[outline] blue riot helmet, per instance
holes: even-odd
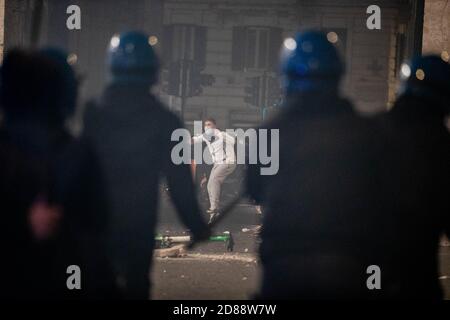
[[[112,37],[108,48],[107,57],[107,61],[112,83],[124,83],[143,84],[151,86],[157,82],[159,67],[159,61],[157,56],[151,45],[149,36],[141,32],[135,31],[131,31],[118,35]]]
[[[77,76],[74,69],[74,66],[77,62],[77,56],[74,54],[69,54],[61,49],[49,47],[39,51],[45,57],[49,59],[58,67],[62,83],[60,85],[63,92],[59,92],[61,113],[64,119],[71,116],[75,112],[76,108],[78,92],[78,86],[79,84]]]
[[[413,58],[411,62],[403,64],[400,71],[402,81],[400,88],[399,95],[403,96],[408,95],[416,97],[420,97],[437,102],[444,107],[447,113],[450,109],[450,64],[445,61],[440,57],[435,55],[428,55],[426,56],[420,56]]]
[[[294,93],[300,93],[330,89],[337,89],[340,80],[345,70],[344,64],[335,46],[332,42],[337,39],[328,39],[327,35],[321,32],[315,31],[307,31],[298,33],[295,38],[289,38],[284,41],[281,56],[281,70],[283,77],[283,85],[288,95]]]

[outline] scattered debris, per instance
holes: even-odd
[[[240,253],[233,254],[229,253],[221,254],[222,255],[214,254],[190,253],[186,253],[181,256],[175,257],[176,259],[193,260],[199,260],[222,261],[233,261],[240,262],[248,264],[257,264],[258,262],[257,255],[249,253],[248,254]],[[161,260],[174,259],[173,257],[156,257],[156,259]]]
[[[154,250],[154,257],[164,258],[168,258],[171,257],[171,258],[183,256],[185,253],[185,246],[183,245],[177,245],[169,248],[159,249]]]

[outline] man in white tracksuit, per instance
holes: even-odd
[[[210,215],[210,223],[218,213],[220,200],[221,188],[224,181],[236,168],[236,160],[234,148],[235,141],[234,137],[227,133],[216,128],[216,122],[213,118],[209,118],[204,121],[204,134],[192,137],[193,143],[201,143],[203,140],[206,144],[212,157],[213,167],[210,174],[207,187],[210,203],[210,207],[207,211]]]

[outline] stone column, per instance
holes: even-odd
[[[450,1],[440,0],[427,0],[425,3],[424,26],[423,47],[423,53],[427,55],[431,53],[441,55],[443,59],[449,61],[450,47]]]
[[[3,58],[4,46],[4,34],[5,8],[5,0],[0,0],[0,60],[1,62]]]

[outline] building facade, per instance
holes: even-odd
[[[84,80],[83,86],[85,96],[97,95],[105,83],[105,54],[109,41],[113,35],[125,30],[140,29],[152,34],[159,34],[162,21],[162,0],[132,0],[132,6],[128,0],[74,0],[42,0],[42,11],[39,18],[40,26],[38,46],[57,46],[77,55],[79,72]],[[6,0],[5,16],[4,23],[6,32],[5,37],[6,48],[11,48],[17,46],[29,46],[32,35],[32,22],[38,0]],[[66,26],[66,22],[69,15],[66,11],[70,5],[79,5],[81,12],[81,30],[69,30]]]
[[[41,45],[48,44],[60,46],[77,55],[79,72],[83,77],[83,96],[87,98],[99,94],[106,81],[104,61],[104,54],[110,38],[115,33],[131,29],[141,29],[156,37],[155,47],[164,61],[160,84],[156,91],[162,100],[174,110],[180,112],[182,105],[184,122],[190,127],[193,121],[209,116],[215,117],[222,128],[253,127],[261,122],[264,108],[269,107],[276,102],[279,94],[278,57],[283,40],[294,35],[296,31],[313,28],[323,30],[332,37],[346,61],[347,73],[342,86],[343,92],[352,99],[359,111],[368,114],[385,110],[390,106],[395,98],[398,70],[402,61],[421,50],[424,0],[381,0],[376,3],[381,9],[381,30],[368,30],[366,23],[368,17],[367,8],[374,3],[368,0],[136,0],[132,2],[123,0],[110,1],[106,0],[43,0],[40,40]],[[30,43],[35,0],[6,0],[4,12],[4,41],[6,48]],[[190,71],[209,76],[198,81],[207,80],[200,90],[191,90],[185,99],[173,93],[175,68],[181,61],[192,63]],[[81,8],[81,30],[67,30],[66,25],[66,8],[74,3]],[[446,43],[447,36],[440,35],[434,18],[429,28],[426,25],[423,43],[427,48],[428,39],[442,38],[442,43]],[[427,0],[425,7],[433,15],[440,15],[445,1]],[[255,95],[263,98],[254,100]],[[441,18],[448,24],[448,19]]]
[[[164,4],[164,29],[171,29],[176,31],[163,33],[162,43],[171,42],[164,51],[164,57],[169,60],[179,58],[186,49],[186,43],[192,40],[193,46],[204,48],[205,52],[196,56],[195,51],[190,58],[202,60],[204,73],[215,75],[215,81],[212,86],[204,87],[201,95],[188,98],[184,115],[187,123],[206,116],[214,116],[223,127],[246,127],[253,126],[261,120],[261,105],[256,106],[248,101],[248,91],[252,91],[249,82],[255,76],[267,75],[272,78],[277,76],[278,53],[283,39],[294,35],[297,30],[316,28],[323,30],[336,38],[336,43],[345,59],[347,67],[347,71],[342,90],[355,102],[357,109],[363,113],[372,113],[386,110],[392,103],[395,97],[399,63],[420,49],[410,40],[422,35],[415,32],[414,27],[417,23],[417,1],[378,1],[377,5],[381,8],[381,30],[368,30],[366,22],[369,15],[366,11],[373,1],[281,0],[236,0],[232,1],[178,0],[166,0]],[[180,109],[181,98],[166,94],[163,89],[160,96],[175,109]],[[189,28],[204,28],[201,33],[192,32],[192,38],[186,39],[185,34]],[[205,39],[199,39],[198,33]]]

